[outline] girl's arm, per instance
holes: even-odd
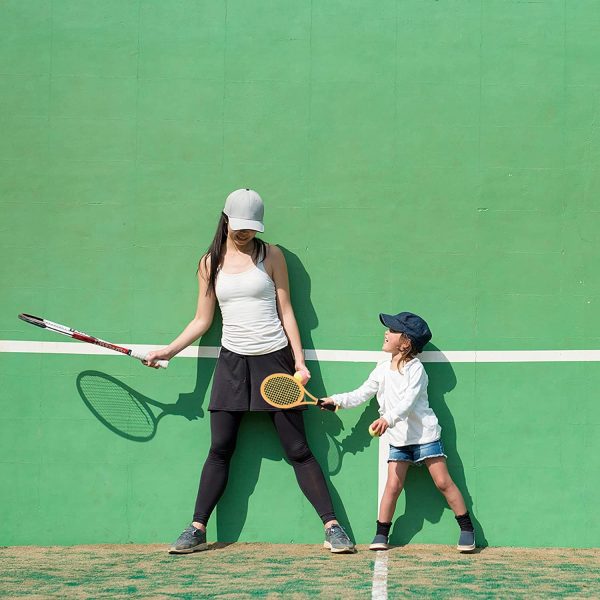
[[[379,383],[380,379],[377,367],[371,373],[366,381],[358,388],[350,392],[332,395],[330,398],[323,399],[344,408],[350,408],[358,406],[370,400],[377,392],[379,388]]]
[[[268,252],[272,270],[272,277],[275,285],[276,293],[277,310],[294,356],[295,366],[295,370],[309,372],[305,364],[300,335],[290,298],[289,281],[288,272],[285,258],[281,250],[277,246],[269,245]]]
[[[208,330],[212,323],[214,315],[216,300],[214,293],[207,294],[208,284],[209,262],[209,258],[206,257],[201,260],[198,272],[199,289],[196,313],[194,317],[177,338],[168,345],[160,350],[150,352],[145,363],[149,366],[155,366],[154,360],[162,359],[169,360],[203,335]]]
[[[401,398],[397,399],[392,408],[381,416],[387,422],[390,427],[394,426],[398,421],[406,419],[408,415],[421,393],[427,389],[428,378],[422,363],[418,362],[408,370],[409,383]]]

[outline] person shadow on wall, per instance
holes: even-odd
[[[287,462],[277,435],[268,415],[254,412],[246,414],[242,422],[237,445],[231,464],[227,488],[216,509],[217,536],[220,542],[233,542],[239,539],[246,522],[250,499],[256,488],[263,459]],[[330,477],[340,471],[344,450],[337,440],[343,429],[342,421],[336,414],[310,407],[303,412],[309,446],[321,467],[330,493],[337,518],[352,538],[353,534],[344,505]],[[291,298],[304,349],[315,349],[311,332],[318,327],[318,318],[311,300],[311,280],[298,256],[286,248],[279,245],[286,259],[289,274]],[[310,392],[317,397],[325,395],[319,361],[309,361],[308,366],[311,372],[311,379],[308,385]],[[269,491],[284,503],[285,495],[272,486]],[[364,447],[368,444],[368,434],[365,427],[366,437]],[[269,482],[265,481],[260,485],[269,486]],[[281,467],[291,469],[291,464]],[[286,517],[294,516],[287,513]]]
[[[428,393],[430,406],[437,416],[442,429],[442,440],[447,457],[448,471],[462,494],[471,517],[476,533],[476,543],[478,548],[487,547],[488,543],[482,526],[473,507],[473,500],[468,488],[463,464],[456,447],[457,438],[455,422],[445,400],[445,395],[456,387],[457,379],[450,363],[441,362],[425,364],[429,379]],[[389,540],[392,545],[407,545],[417,533],[422,530],[424,522],[436,523],[440,521],[444,510],[450,510],[444,497],[437,489],[425,465],[418,467],[410,465],[403,490],[405,497],[405,512],[394,520]],[[426,350],[439,351],[431,342]]]

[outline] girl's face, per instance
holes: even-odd
[[[244,247],[253,240],[257,232],[254,230],[245,229],[239,230],[232,230],[228,225],[228,235],[230,239],[234,242],[236,246],[240,247]]]
[[[384,334],[384,341],[382,346],[382,350],[389,353],[396,354],[400,352],[403,352],[411,346],[410,341],[400,332],[395,331],[391,329],[387,329]]]

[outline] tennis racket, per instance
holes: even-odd
[[[266,377],[261,384],[260,391],[263,398],[267,403],[277,408],[284,409],[294,408],[301,405],[308,404],[316,405],[328,410],[335,412],[338,408],[336,405],[324,404],[323,401],[310,394],[299,381],[295,379],[292,375],[280,373],[276,373]],[[306,394],[311,400],[305,399]]]
[[[63,325],[32,315],[22,313],[17,316],[22,320],[38,327],[47,329],[74,339],[103,347],[120,353],[125,354],[142,361],[146,359],[147,354],[113,344],[90,335],[73,329]],[[160,360],[155,362],[162,368],[167,368],[169,362],[165,360]]]

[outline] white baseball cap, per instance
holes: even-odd
[[[264,230],[263,220],[264,216],[264,207],[262,199],[256,191],[246,188],[233,191],[227,198],[223,211],[227,216],[229,220],[229,225],[231,229],[236,230],[248,229],[263,232]]]

